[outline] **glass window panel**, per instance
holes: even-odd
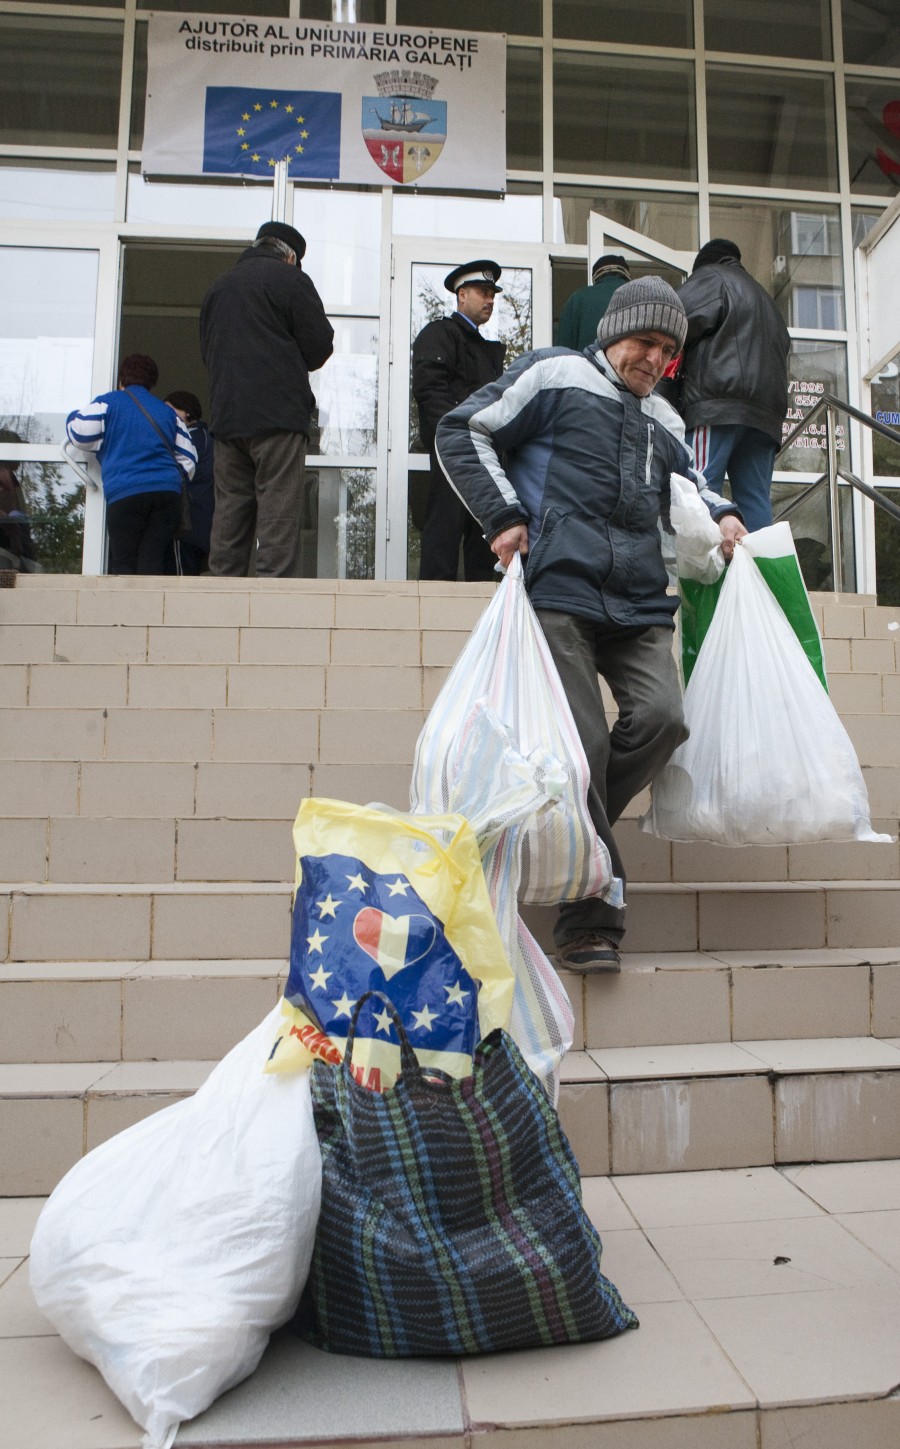
[[[781,0],[756,0],[736,6],[733,0],[704,0],[705,45],[706,49],[787,58],[798,57],[830,60],[832,55],[830,6],[828,0],[792,0],[788,6]]]
[[[830,515],[828,495],[823,485],[792,511],[788,518],[802,574],[808,591],[829,591],[833,590],[830,538]],[[855,588],[854,533],[851,488],[841,484],[839,496],[840,528],[843,553],[843,589],[853,592]],[[777,522],[780,510],[802,495],[808,483],[774,483],[771,490],[773,512]]]
[[[881,210],[872,211],[861,207],[852,207],[851,212],[851,217],[853,248],[858,247],[878,220],[882,214]]]
[[[831,393],[842,399],[847,399],[847,364],[845,344],[793,339],[788,364],[788,410],[782,431],[783,438],[799,425],[824,393]],[[802,434],[790,448],[776,460],[776,471],[818,473],[825,471],[825,422],[823,418],[810,425],[810,430]],[[850,465],[847,424],[844,419],[836,424],[836,443],[840,462]]]
[[[900,431],[900,362],[896,359],[884,368],[881,373],[871,381],[871,413],[876,420]],[[874,474],[878,477],[900,479],[900,444],[895,444],[874,431],[872,437]]]
[[[543,150],[541,55],[539,50],[510,47],[507,51],[507,167],[511,170],[541,170]]]
[[[900,523],[881,509],[875,508],[875,537],[877,600],[879,605],[897,607],[900,603]],[[900,505],[900,488],[883,489],[887,498],[896,505]]]
[[[696,175],[693,68],[688,62],[653,62],[622,57],[557,53],[554,62],[554,111],[555,167],[556,171],[694,180]]]
[[[523,186],[520,191],[511,189],[504,197],[496,199],[479,199],[423,193],[396,193],[393,202],[393,230],[396,235],[444,237],[448,236],[485,238],[483,245],[489,248],[499,241],[541,242],[542,236],[542,196],[538,187],[527,189]]]
[[[32,220],[101,221],[112,220],[114,213],[115,171],[113,163],[66,163],[55,161],[28,160],[24,161],[6,158],[0,167],[0,218],[16,218]]]
[[[595,0],[554,0],[553,11],[554,35],[558,38],[577,39],[654,46],[690,47],[693,43],[693,0],[605,0],[601,5]]]
[[[397,0],[397,24],[413,23],[436,28],[527,35],[541,34],[541,0]]]
[[[375,319],[332,318],[335,332],[333,356],[310,378],[317,400],[315,430],[310,439],[309,452],[325,455],[374,456],[376,448],[378,323]]]
[[[4,58],[3,84],[0,88],[0,139],[12,144],[80,146],[116,146],[122,62],[123,25],[117,21],[0,15],[0,50]]]
[[[14,567],[24,572],[80,573],[82,564],[84,509],[84,486],[70,467],[61,463],[0,461],[0,567]],[[5,441],[11,436],[0,431],[0,440]]]
[[[97,252],[5,247],[0,250],[0,315],[3,319],[0,340],[0,427],[13,430],[21,441],[29,444],[57,442],[63,437],[65,418],[74,407],[90,401],[98,262]]]
[[[127,220],[170,226],[175,220],[179,226],[192,225],[202,228],[245,228],[248,240],[255,236],[258,226],[271,216],[272,187],[270,183],[225,184],[187,180],[169,183],[144,179],[135,165],[129,168],[127,195]]]
[[[773,296],[788,326],[844,330],[845,320],[839,210],[836,205],[771,203],[756,200],[711,198],[710,227],[712,235],[731,239],[740,247],[743,267]]]
[[[500,340],[506,344],[506,366],[532,347],[532,314],[533,280],[531,268],[503,267],[501,280],[502,292],[496,295],[494,309],[490,320],[478,329],[487,340]],[[411,350],[413,341],[427,323],[454,312],[454,299],[444,288],[443,281],[448,272],[459,263],[459,259],[449,254],[445,262],[438,263],[413,263],[411,282],[410,355],[410,422],[409,451],[425,452],[419,437],[417,407],[411,393]],[[502,254],[495,259],[502,265]]]
[[[708,140],[710,181],[729,184],[764,185],[833,191],[837,186],[835,123],[832,77],[828,76],[805,76],[792,72],[711,65],[707,69]]]
[[[376,497],[376,477],[374,468],[317,468],[308,466],[305,471],[301,542],[300,577],[355,579],[370,579],[374,577]]]
[[[900,11],[895,0],[842,0],[842,21],[845,62],[852,64],[867,64],[885,66],[900,66]]]
[[[689,195],[642,192],[614,191],[557,185],[555,189],[554,212],[554,243],[586,244],[588,236],[588,219],[591,212],[596,212],[672,249],[694,251],[699,247],[698,207],[696,198]]]
[[[792,325],[798,328],[832,330],[844,330],[843,295],[830,288],[816,287],[795,287],[792,294]]]
[[[132,88],[129,147],[137,151],[142,146],[145,112],[147,81],[147,60],[148,26],[138,22],[135,26]]]
[[[900,79],[892,81],[876,78],[865,80],[847,78],[846,97],[850,185],[854,192],[893,197],[900,191]]]
[[[259,15],[278,17],[287,15],[289,11],[288,0],[192,0],[188,8],[181,0],[137,0],[138,9],[166,11],[185,11],[192,13]],[[302,0],[301,11],[304,16],[311,16],[314,9],[316,18],[331,18],[331,0],[321,0],[319,5],[310,5],[309,0]]]
[[[344,306],[378,311],[380,290],[381,192],[358,192],[320,189],[296,186],[294,190],[293,223],[308,242],[304,264],[326,306]]]

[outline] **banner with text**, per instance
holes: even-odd
[[[277,162],[287,160],[291,180],[413,186],[499,192],[506,188],[506,47],[503,35],[394,26],[382,27],[279,18],[168,14],[157,12],[149,20],[147,101],[141,169],[146,176],[229,176],[271,179]]]

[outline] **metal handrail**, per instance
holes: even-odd
[[[843,571],[838,479],[848,483],[896,521],[900,521],[900,508],[849,470],[837,465],[836,415],[842,413],[900,446],[900,432],[868,415],[832,394],[824,393],[815,405],[786,437],[776,456],[776,463],[798,437],[805,433],[819,415],[825,415],[827,470],[822,475],[782,508],[777,516],[780,521],[786,519],[822,485],[827,485],[829,506],[833,588],[835,593],[843,593]]]
[[[76,474],[87,488],[93,491],[100,491],[102,485],[89,470],[90,457],[86,457],[83,453],[76,449],[69,439],[65,439],[60,445],[60,452]]]

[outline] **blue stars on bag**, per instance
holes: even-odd
[[[307,1014],[330,1038],[345,1039],[355,1002],[370,986],[385,991],[401,1016],[413,1046],[429,1051],[472,1054],[478,1039],[477,983],[467,972],[446,937],[443,926],[402,873],[381,874],[354,857],[335,854],[322,857],[300,857],[301,877],[294,900],[290,968],[284,998]],[[388,1012],[376,1001],[363,1005],[358,1036],[397,1042]]]

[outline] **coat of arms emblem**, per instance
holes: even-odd
[[[397,68],[374,75],[378,96],[365,96],[362,101],[362,133],[368,151],[376,165],[393,182],[413,184],[436,162],[445,144],[447,132],[447,102],[433,99],[438,79],[416,71]]]

